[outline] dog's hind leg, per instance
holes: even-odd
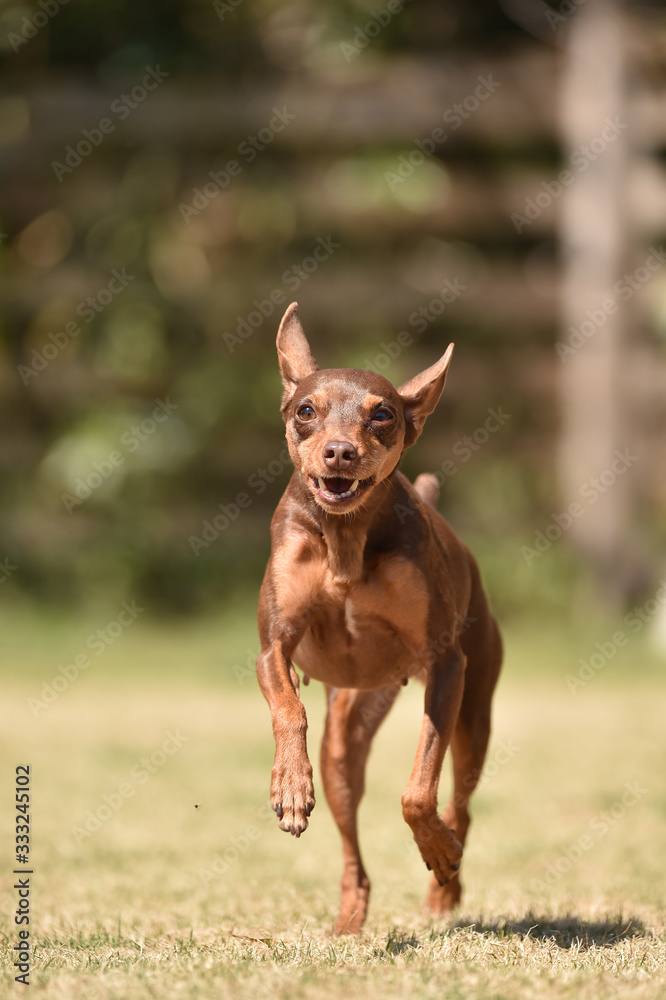
[[[401,685],[393,685],[373,691],[361,691],[353,689],[338,689],[327,685],[328,710],[321,750],[321,769],[324,792],[342,838],[343,852],[343,869],[340,910],[334,933],[359,933],[366,916],[369,896],[370,882],[362,862],[357,834],[357,810],[364,791],[365,769],[372,739],[396,698]]]
[[[469,612],[473,625],[459,638],[467,657],[465,687],[460,711],[450,746],[453,764],[453,795],[442,816],[444,824],[455,831],[456,840],[464,847],[470,821],[468,802],[477,785],[483,769],[491,728],[491,702],[502,659],[502,644],[496,624],[488,613],[484,596],[475,610]],[[439,914],[450,911],[459,903],[462,891],[459,870],[443,887],[433,878],[430,885],[426,903],[432,913]],[[479,605],[483,605],[484,616]]]

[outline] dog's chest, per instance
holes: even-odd
[[[308,574],[309,606],[307,628],[294,653],[294,661],[310,676],[335,686],[374,689],[423,672],[427,656],[428,593],[424,576],[414,563],[402,556],[384,555],[366,567],[358,580],[342,581],[335,577],[327,565],[321,566],[318,584],[313,587],[312,573]]]

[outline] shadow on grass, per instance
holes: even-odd
[[[564,949],[574,947],[612,947],[622,940],[643,936],[646,932],[643,922],[634,917],[620,915],[613,919],[596,921],[583,919],[571,914],[557,918],[536,915],[530,911],[524,918],[516,920],[502,919],[487,921],[472,922],[461,920],[454,922],[443,934],[449,933],[455,929],[468,930],[474,933],[501,938],[516,936],[544,941],[554,941],[557,946]]]
[[[462,919],[455,921],[444,930],[430,930],[430,939],[443,938],[457,930],[502,939],[514,937],[552,942],[562,949],[576,948],[584,950],[593,947],[613,947],[620,941],[645,935],[646,931],[642,922],[633,916],[597,921],[586,920],[571,914],[560,918],[540,916],[530,912],[524,918],[515,920],[506,919],[470,921]],[[422,947],[422,941],[414,934],[390,930],[385,947],[381,952],[395,955]]]
[[[414,933],[410,935],[394,930],[388,932],[386,947],[383,949],[374,950],[376,954],[387,953],[391,955],[399,954],[413,949],[417,949],[421,947],[421,943]]]

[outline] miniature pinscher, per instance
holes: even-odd
[[[454,345],[435,364],[396,389],[385,377],[371,372],[344,368],[320,370],[312,355],[294,302],[284,314],[276,340],[284,389],[282,407],[289,451],[295,470],[271,520],[272,551],[260,593],[258,616],[261,647],[257,662],[258,682],[270,708],[276,748],[269,797],[280,828],[299,838],[315,805],[312,770],[306,747],[307,716],[299,697],[298,665],[305,677],[324,682],[328,708],[321,751],[321,774],[325,794],[342,838],[344,868],[341,884],[341,906],[334,933],[358,933],[366,917],[370,885],[358,848],[357,815],[371,741],[403,685],[415,677],[425,683],[425,708],[415,763],[402,800],[402,810],[426,866],[433,874],[427,900],[431,913],[444,913],[457,904],[461,896],[460,863],[469,823],[468,802],[480,776],[489,739],[492,696],[501,666],[502,646],[498,627],[490,611],[474,558],[436,509],[439,487],[436,476],[423,473],[412,485],[397,468],[404,449],[416,442],[444,387]],[[444,754],[450,744],[453,764],[454,794],[443,815],[438,815],[437,794]]]

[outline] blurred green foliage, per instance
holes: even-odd
[[[479,219],[455,228],[441,218],[452,197],[452,166],[490,177],[541,157],[556,162],[555,144],[527,142],[519,150],[484,148],[470,134],[429,159],[407,184],[391,191],[383,176],[415,141],[408,125],[392,131],[393,104],[386,103],[384,137],[364,140],[362,122],[335,129],[336,103],[354,83],[388,79],[406,56],[434,68],[508,52],[534,42],[494,4],[407,4],[356,62],[345,62],[340,50],[373,15],[371,3],[341,2],[322,12],[314,2],[100,4],[89,1],[63,6],[31,35],[36,8],[7,1],[0,12],[0,42],[4,50],[0,137],[2,151],[0,385],[0,555],[11,565],[1,596],[90,606],[129,594],[166,613],[195,611],[258,585],[267,554],[269,517],[287,480],[274,337],[284,306],[295,297],[320,365],[377,366],[396,384],[433,362],[455,335],[458,346],[447,392],[418,447],[404,457],[409,476],[453,462],[455,472],[446,474],[441,509],[478,552],[496,604],[506,612],[531,604],[566,605],[580,573],[572,553],[551,551],[534,574],[519,553],[549,510],[556,413],[548,367],[556,319],[552,312],[506,317],[496,300],[474,305],[491,275],[509,274],[520,285],[554,260],[553,240],[517,234],[507,218],[494,230]],[[331,97],[323,119],[275,131],[256,156],[238,150],[297,95],[305,96],[314,85]],[[424,323],[418,311],[437,299],[446,279],[471,290]],[[463,444],[499,406],[511,417],[472,451]],[[195,555],[190,539],[219,517],[228,524]],[[153,90],[140,90],[148,67],[169,75]],[[243,169],[226,184],[216,181],[235,159]],[[243,492],[252,500],[236,519],[228,515]],[[396,336],[405,329],[413,336],[409,347],[395,351]],[[317,245],[331,249],[326,259],[311,266]],[[110,110],[119,99],[129,114]],[[114,130],[99,130],[104,115]]]

